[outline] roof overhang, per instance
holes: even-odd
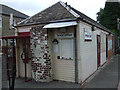
[[[42,28],[50,29],[48,28],[60,28],[64,27],[73,26],[77,25],[77,22],[76,21],[72,21],[70,22],[64,22],[52,23],[46,25]]]

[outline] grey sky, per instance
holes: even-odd
[[[0,3],[11,7],[30,16],[31,16],[41,11],[46,8],[47,8],[52,5],[58,2],[59,1],[61,0],[0,0]],[[99,8],[104,8],[105,4],[105,1],[107,0],[62,0],[60,1],[66,2],[73,7],[83,13],[95,20],[96,20],[96,13],[101,9]]]

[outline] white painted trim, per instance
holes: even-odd
[[[77,18],[81,16],[75,12],[63,2],[61,1],[60,0],[60,4],[63,6],[72,14]]]
[[[18,32],[30,32],[30,28],[31,30],[30,26],[29,28],[20,28],[19,27]]]
[[[59,28],[71,26],[77,25],[77,22],[76,21],[73,21],[69,22],[64,22],[52,23],[46,25],[42,28]]]

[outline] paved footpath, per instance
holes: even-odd
[[[111,88],[112,88],[116,90],[117,90],[118,86],[118,81],[119,83],[118,76],[118,67],[120,64],[120,54],[119,56],[117,55],[115,56],[113,56],[111,60],[110,59],[108,63],[107,63],[102,67],[100,67],[98,71],[99,71],[95,77],[91,80],[86,83],[85,88],[103,88],[107,89],[108,87],[108,90]]]
[[[0,90],[2,89],[2,55],[0,53]]]
[[[111,90],[110,88],[114,88],[112,90],[117,90],[118,84],[118,66],[120,66],[120,65],[118,65],[120,62],[120,56],[113,56],[113,58],[107,62],[104,66],[100,67],[98,71],[93,75],[94,77],[94,78],[90,80],[90,79],[86,81],[86,83],[83,88],[82,90],[86,90],[86,89],[89,90],[91,87],[91,90],[93,90],[94,87],[95,88],[107,88],[104,90],[108,89],[106,90]],[[40,83],[32,81],[33,82],[26,82],[25,84],[24,79],[16,79],[15,89],[16,88],[77,88],[77,90],[81,90],[80,88],[81,88],[80,84],[69,83],[69,82],[56,81],[49,83]],[[101,89],[99,90],[103,90],[105,89]],[[95,89],[94,90],[98,90],[96,89]],[[117,89],[114,89],[115,88]]]

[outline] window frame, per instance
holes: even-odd
[[[74,39],[73,38],[62,38],[60,39],[60,59],[62,59],[62,60],[73,60],[74,59]],[[71,50],[66,52],[71,52],[71,55],[69,56],[69,58],[63,56],[64,54],[63,53],[64,51],[62,51],[62,46],[61,45],[62,45],[62,40],[70,40],[72,45],[70,46],[71,47],[71,49],[67,49],[67,50]],[[70,44],[69,44],[70,45]],[[72,50],[72,51],[71,51]]]

